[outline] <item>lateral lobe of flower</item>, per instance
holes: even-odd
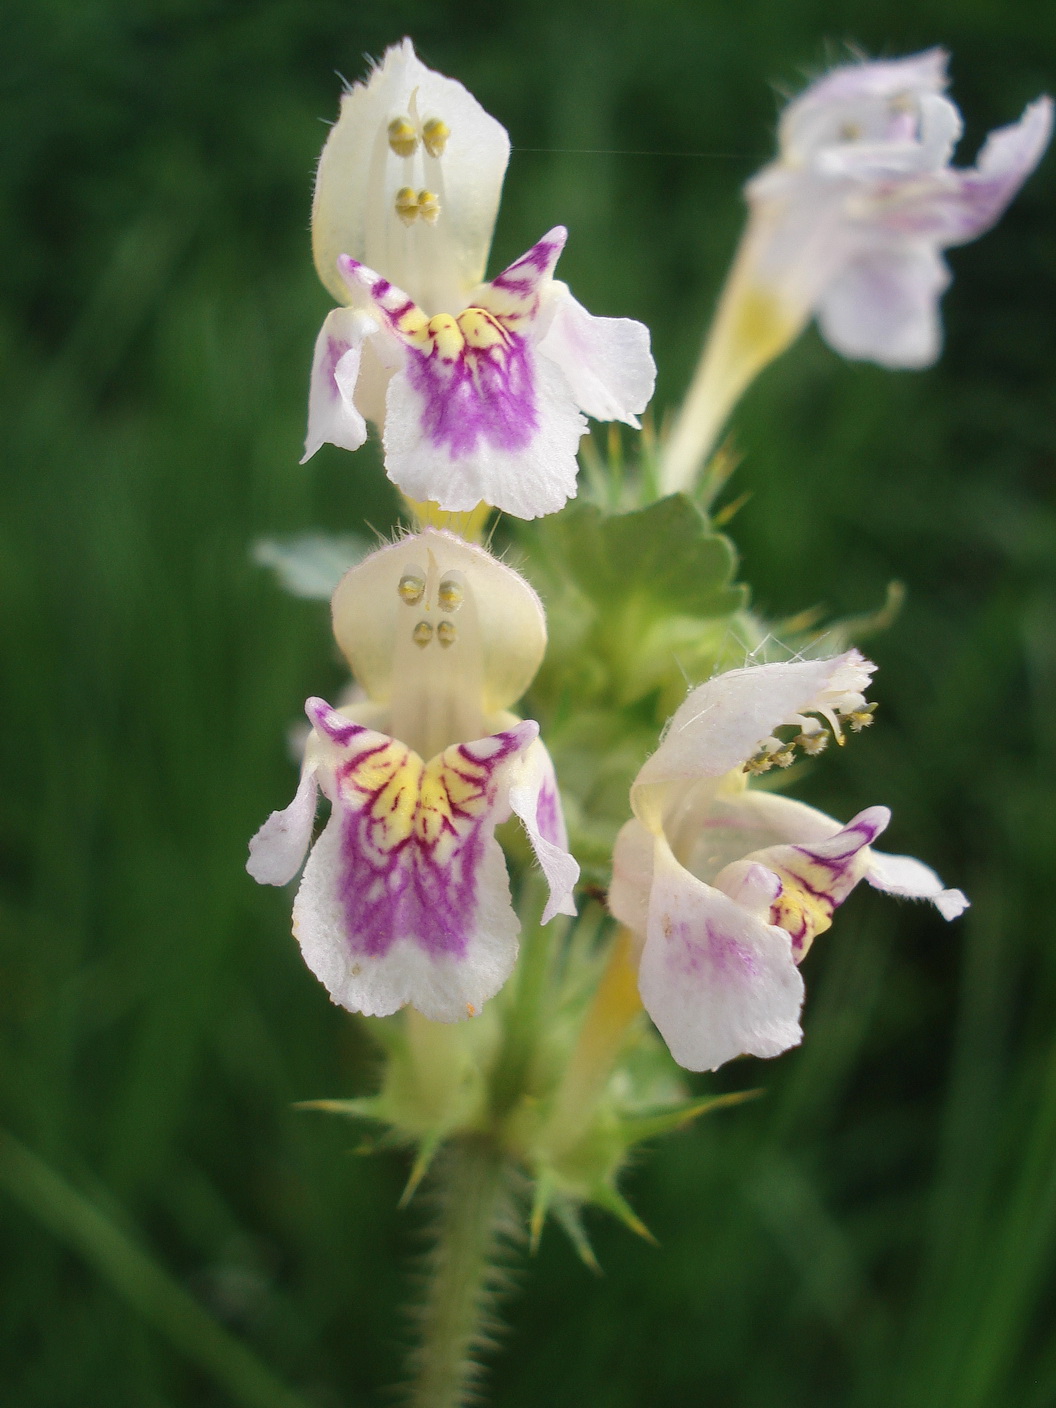
[[[746,868],[764,868],[777,882],[769,905],[768,922],[785,930],[791,938],[793,957],[798,964],[805,957],[815,937],[831,926],[833,914],[868,871],[870,844],[890,822],[890,811],[882,806],[865,810],[829,839],[809,845],[783,845],[756,851],[718,874],[714,884],[729,893]]]
[[[366,421],[353,400],[360,374],[362,353],[365,340],[377,328],[374,322],[365,312],[340,307],[328,315],[317,338],[310,381],[308,426],[302,463],[306,462],[325,442],[350,450],[358,449],[366,440]]]

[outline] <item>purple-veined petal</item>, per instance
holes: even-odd
[[[342,96],[340,117],[331,130],[319,162],[312,213],[313,252],[320,279],[341,303],[349,299],[336,268],[337,257],[344,253],[387,272],[393,280],[410,288],[416,300],[431,312],[460,309],[483,276],[509,153],[508,135],[461,84],[431,70],[419,61],[407,39],[388,49],[366,83],[358,83]],[[396,207],[396,193],[403,188],[431,191],[439,201],[435,219],[400,220]],[[403,119],[410,128],[409,154],[403,156],[389,144],[389,123]],[[437,155],[423,139],[426,125],[437,120],[447,131]]]
[[[960,889],[945,889],[940,878],[931,868],[912,857],[893,855],[872,851],[864,878],[869,884],[880,891],[902,897],[930,900],[947,921],[957,918],[971,904]]]
[[[567,229],[557,225],[523,255],[488,283],[481,286],[474,294],[472,304],[490,313],[509,329],[523,329],[535,320],[542,310],[544,298],[552,281],[553,272],[567,239]]]
[[[579,877],[579,866],[568,850],[568,840],[554,766],[545,745],[538,738],[520,758],[518,765],[511,769],[509,800],[512,811],[520,818],[549,887],[549,898],[542,915],[541,923],[546,924],[558,913],[574,916],[577,912],[572,892]]]
[[[249,843],[250,858],[246,870],[258,883],[281,886],[292,880],[300,868],[310,845],[316,810],[318,787],[315,766],[309,762],[303,767],[296,794],[286,809],[272,813]]]
[[[831,927],[832,915],[868,872],[871,842],[889,825],[890,811],[885,807],[874,807],[861,812],[833,836],[807,844],[772,846],[752,853],[718,873],[715,886],[738,898],[746,872],[765,867],[779,882],[770,907],[769,922],[780,926],[789,934],[796,963],[803,960],[815,936]]]
[[[496,348],[487,359],[475,354],[446,367],[421,357],[393,378],[388,392],[384,443],[387,475],[412,500],[435,500],[443,510],[469,511],[482,501],[525,520],[558,511],[576,492],[578,444],[587,427],[562,373],[522,338]]]
[[[791,941],[785,930],[762,921],[728,895],[698,880],[680,866],[661,837],[656,843],[648,909],[647,936],[638,973],[642,1001],[678,1063],[690,1070],[713,1070],[740,1054],[774,1057],[801,1041],[799,1018],[804,986],[792,956]]]
[[[364,341],[376,328],[374,321],[365,313],[349,308],[334,309],[327,317],[316,341],[310,383],[308,425],[303,464],[326,442],[351,450],[359,448],[366,440],[366,422],[354,402]]]
[[[518,921],[512,909],[504,862],[493,828],[510,814],[509,791],[511,767],[537,736],[538,726],[529,720],[504,733],[451,747],[427,762],[398,741],[353,723],[320,700],[310,700],[306,708],[318,741],[324,785],[333,805],[331,818],[309,857],[294,907],[294,929],[307,963],[339,1004],[371,1015],[386,1015],[409,1003],[433,1020],[454,1021],[476,1013],[504,982],[516,960]]]
[[[539,352],[557,363],[567,380],[580,411],[600,421],[620,421],[638,428],[638,418],[654,392],[656,369],[651,355],[649,330],[642,324],[631,319],[593,317],[572,295],[565,284],[555,283],[551,294],[556,304],[549,327],[539,346]]]
[[[890,368],[929,366],[940,354],[942,333],[938,310],[939,298],[950,281],[950,272],[941,256],[932,245],[920,240],[898,244],[890,243],[868,250],[848,264],[828,285],[819,300],[817,311],[819,329],[834,350],[851,359],[868,359]]]
[[[457,315],[427,316],[404,291],[353,259],[338,260],[344,280],[367,297],[388,334],[404,346],[404,364],[391,380],[386,401],[384,442],[388,477],[411,499],[436,501],[444,511],[467,512],[483,502],[526,519],[557,511],[575,492],[577,443],[587,427],[567,378],[554,361],[538,352],[537,341],[550,328],[555,307],[550,291],[553,269],[567,234],[558,226],[495,279],[477,290],[474,303]]]

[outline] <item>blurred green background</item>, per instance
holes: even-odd
[[[683,388],[742,218],[738,186],[769,155],[779,98],[855,43],[871,54],[948,45],[970,159],[984,133],[1056,83],[1056,10],[1032,0],[881,0],[881,4],[609,0],[609,4],[432,0],[353,5],[332,0],[8,0],[0,65],[3,509],[1,524],[0,1032],[5,1139],[0,1144],[1,1400],[12,1408],[250,1404],[383,1405],[400,1373],[408,1258],[420,1248],[419,1213],[394,1210],[407,1167],[400,1154],[354,1157],[352,1128],[290,1108],[294,1100],[368,1089],[372,1049],[303,967],[288,932],[288,896],[255,887],[243,872],[246,838],[293,787],[283,737],[307,693],[334,694],[342,680],[322,607],[286,598],[248,556],[256,536],[387,524],[396,507],[372,455],[327,450],[299,469],[309,353],[329,301],[312,273],[307,232],[312,169],[345,76],[408,32],[429,64],[464,81],[510,131],[514,147],[492,268],[560,220],[572,230],[561,272],[592,311],[637,316],[653,327],[660,414]],[[974,899],[960,924],[859,892],[808,962],[807,1044],[775,1063],[737,1063],[701,1089],[766,1085],[767,1097],[672,1138],[639,1161],[626,1190],[662,1244],[657,1251],[599,1218],[593,1227],[605,1277],[593,1279],[552,1230],[509,1308],[509,1332],[490,1378],[492,1400],[509,1408],[866,1405],[1044,1408],[1056,1402],[1053,1256],[1056,1233],[1056,958],[1051,916],[1056,825],[1056,298],[1056,167],[1051,156],[996,232],[953,255],[945,356],[930,372],[897,374],[841,362],[811,333],[756,384],[733,423],[745,459],[730,492],[753,491],[731,527],[758,604],[777,618],[822,601],[835,615],[874,609],[893,577],[910,588],[897,627],[873,641],[881,724],[812,773],[802,795],[842,816],[881,800],[895,810],[889,848],[922,856]]]

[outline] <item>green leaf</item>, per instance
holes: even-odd
[[[630,513],[608,514],[590,503],[575,503],[546,526],[572,578],[586,596],[609,612],[633,601],[650,606],[653,614],[707,617],[725,616],[745,606],[746,589],[731,582],[738,562],[731,540],[711,528],[706,518],[687,496],[678,493]]]

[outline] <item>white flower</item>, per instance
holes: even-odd
[[[693,691],[673,718],[657,752],[643,766],[631,790],[635,819],[626,824],[617,840],[609,907],[641,941],[639,982],[642,1000],[678,1062],[692,1070],[714,1069],[736,1055],[774,1056],[799,1042],[803,986],[798,967],[815,936],[830,926],[833,913],[861,879],[890,894],[931,900],[948,920],[968,906],[961,891],[945,889],[933,871],[915,859],[874,852],[871,844],[891,819],[886,807],[870,807],[846,825],[787,797],[748,788],[746,771],[789,762],[794,748],[815,752],[824,733],[818,715],[839,735],[842,727],[861,728],[872,716],[863,696],[874,666],[854,650],[834,659],[766,665],[727,672]],[[794,729],[794,738],[776,737],[778,729]]]
[[[635,424],[651,395],[655,377],[647,330],[636,321],[592,317],[552,275],[566,232],[557,228],[489,284],[481,284],[509,148],[505,132],[460,85],[423,67],[407,40],[390,50],[368,81],[349,90],[320,162],[313,213],[313,240],[319,276],[343,305],[327,317],[317,341],[312,372],[305,459],[327,441],[354,450],[365,440],[367,418],[384,427],[387,475],[412,499],[435,501],[445,511],[464,512],[483,502],[528,519],[558,509],[575,491],[575,453],[588,415]]]
[[[689,487],[736,399],[762,367],[784,350],[815,315],[822,335],[841,354],[891,367],[923,367],[935,361],[942,344],[938,302],[951,277],[941,250],[976,239],[996,222],[1040,159],[1051,137],[1053,102],[1044,96],[1027,107],[1018,123],[991,132],[973,168],[955,168],[950,161],[962,128],[960,113],[945,94],[947,54],[935,48],[904,59],[847,64],[824,75],[784,109],[779,125],[779,157],[747,183],[749,219],[692,386],[664,451],[663,484],[668,491]]]
[[[274,812],[251,843],[250,873],[261,883],[285,884],[298,872],[310,845],[319,788],[331,802],[331,818],[312,848],[294,905],[294,929],[308,965],[340,1005],[372,1015],[386,1015],[409,1003],[433,1020],[452,1021],[474,1014],[504,983],[516,961],[518,925],[495,827],[514,813],[523,823],[551,890],[544,923],[558,913],[575,913],[571,895],[579,870],[569,853],[553,767],[533,721],[521,721],[506,711],[526,690],[542,658],[546,637],[542,606],[524,579],[481,549],[432,528],[378,551],[347,573],[334,595],[334,632],[368,700],[339,710],[316,698],[305,705],[311,727],[298,794],[284,812]]]
[[[947,55],[939,48],[900,60],[856,63],[830,71],[790,104],[780,118],[780,158],[748,183],[753,274],[758,287],[771,291],[791,321],[804,321],[815,311],[823,336],[842,354],[895,367],[923,367],[936,359],[942,342],[937,301],[951,278],[940,250],[976,239],[997,221],[1044,152],[1052,130],[1052,101],[1045,97],[1028,106],[1019,122],[991,133],[973,168],[955,168],[950,162],[963,125],[957,107],[945,96]]]

